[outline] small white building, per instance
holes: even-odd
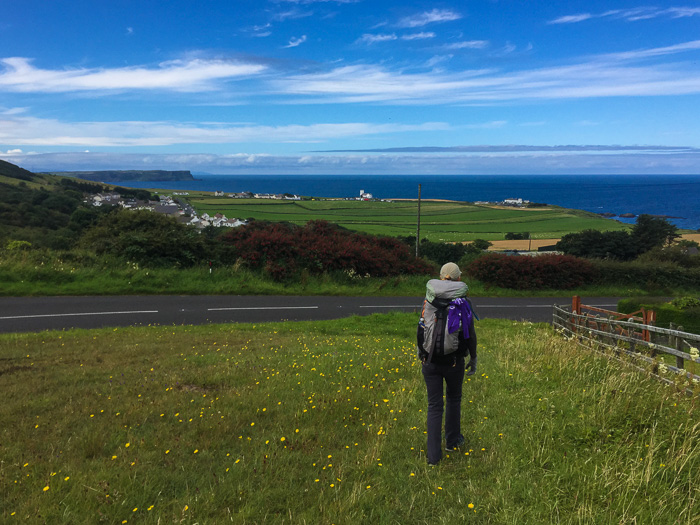
[[[522,199],[523,198],[512,198],[508,199],[505,199],[502,203],[503,205],[510,206],[522,206],[530,202],[530,201]]]

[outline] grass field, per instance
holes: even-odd
[[[630,226],[588,212],[552,207],[529,209],[492,207],[459,202],[442,202],[428,201],[421,204],[421,237],[434,241],[460,242],[479,238],[489,240],[502,240],[507,232],[530,232],[534,239],[560,238],[564,234],[588,229],[609,230],[622,230]],[[253,199],[234,199],[222,197],[202,197],[190,196],[190,202],[198,213],[222,213],[231,218],[282,221],[303,224],[311,220],[324,219],[350,229],[375,234],[395,236],[416,235],[417,203],[412,201],[374,202],[334,200],[284,201]]]
[[[316,323],[161,327],[0,335],[0,422],[0,515],[2,523],[350,523],[463,523],[692,524],[700,520],[700,429],[696,401],[604,357],[588,354],[544,326],[498,321],[479,322],[480,372],[465,383],[462,426],[468,445],[430,469],[424,455],[426,397],[419,364],[414,357],[415,315],[394,314]]]

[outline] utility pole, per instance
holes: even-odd
[[[418,209],[417,220],[416,243],[416,257],[419,257],[420,237],[420,221],[421,199],[421,183],[418,186]]]

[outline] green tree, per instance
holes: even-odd
[[[656,217],[646,214],[639,215],[633,228],[631,234],[637,245],[639,253],[644,253],[656,247],[662,247],[671,244],[675,239],[679,237],[676,226],[670,223],[664,218]]]
[[[188,267],[208,258],[208,249],[204,238],[194,229],[179,223],[170,217],[147,211],[135,211],[121,210],[103,217],[96,226],[86,231],[81,240],[82,245],[93,249],[99,254],[107,253],[121,257],[129,261],[148,266],[169,266]]]
[[[529,232],[507,232],[505,235],[505,240],[526,240],[529,238],[530,234]]]
[[[630,234],[624,231],[611,231],[603,232],[596,230],[589,229],[581,232],[564,235],[556,245],[556,249],[570,255],[589,258],[612,259],[625,261],[634,259],[638,253],[637,244]]]
[[[491,242],[483,239],[476,239],[466,246],[469,249],[481,251],[487,250],[492,244]]]
[[[420,244],[419,253],[421,257],[428,259],[440,265],[450,262],[457,262],[468,250],[466,246],[460,243],[454,243],[432,242],[427,239],[423,239]]]

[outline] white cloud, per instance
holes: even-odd
[[[0,72],[0,91],[21,92],[45,92],[49,93],[85,91],[144,90],[201,91],[214,89],[218,82],[253,76],[264,71],[266,66],[258,64],[224,60],[206,60],[202,59],[178,60],[160,63],[157,68],[136,67],[118,68],[46,70],[34,67],[28,58],[13,57],[0,59],[0,66],[4,66],[4,71]]]
[[[418,40],[435,38],[435,32],[421,32],[419,33],[408,34],[401,36],[401,40]]]
[[[333,124],[294,125],[276,126],[238,125],[223,123],[178,123],[163,121],[79,122],[68,122],[24,116],[7,116],[0,119],[0,144],[60,147],[118,147],[163,146],[185,144],[228,144],[252,142],[265,143],[285,143],[296,142],[307,143],[322,142],[333,139],[399,133],[448,129],[448,125],[443,123],[401,124],[379,124],[356,122]]]
[[[300,36],[302,37],[296,38],[291,38],[288,44],[288,45],[282,47],[287,48],[291,48],[299,46],[307,40],[307,36],[305,35]]]
[[[293,9],[288,11],[275,13],[273,16],[273,20],[282,22],[289,19],[299,19],[309,17],[313,15],[313,11],[302,11],[297,9]]]
[[[470,129],[498,129],[502,128],[508,124],[508,122],[503,120],[497,120],[499,121],[494,121],[482,123],[474,124],[469,124],[462,127]]]
[[[454,11],[447,9],[435,9],[429,11],[403,18],[397,23],[398,27],[410,28],[421,27],[433,23],[437,23],[458,20],[462,18],[462,15]]]
[[[379,42],[383,42],[397,40],[396,34],[364,34],[355,42],[357,43],[370,45]]]
[[[696,40],[676,45],[625,52],[613,53],[600,56],[604,59],[623,60],[637,60],[646,58],[662,56],[691,51],[700,50],[700,40]]]
[[[455,55],[450,54],[448,55],[438,55],[434,56],[425,63],[425,67],[430,68],[442,63],[450,61]]]
[[[665,12],[675,18],[689,17],[693,16],[700,15],[700,8],[677,7],[673,7],[665,10]]]
[[[700,94],[700,72],[684,63],[642,64],[638,62],[658,57],[700,50],[700,40],[676,45],[628,52],[594,56],[570,65],[504,72],[495,69],[469,70],[458,72],[432,71],[428,73],[406,73],[372,65],[356,65],[339,67],[327,72],[289,76],[276,82],[278,93],[301,96],[305,102],[334,103],[439,104],[452,104],[495,103],[505,101],[535,99],[546,100],[628,96],[671,96],[689,94]]]
[[[413,174],[565,174],[574,173],[645,174],[696,174],[700,168],[700,155],[697,151],[664,153],[636,151],[632,152],[604,152],[540,151],[529,149],[522,152],[476,152],[468,154],[355,154],[273,155],[241,153],[226,155],[202,154],[128,154],[75,152],[19,155],[8,157],[9,161],[33,171],[124,169],[142,169],[146,166],[160,169],[204,171],[221,174],[372,174],[376,173],[406,175]]]
[[[580,14],[563,16],[547,22],[550,24],[562,24],[577,23],[592,19],[605,18],[619,19],[631,22],[653,19],[662,17],[679,18],[690,17],[700,15],[700,8],[692,7],[671,7],[667,8],[647,7],[640,7],[629,9],[621,9],[611,10],[597,14],[585,13]]]
[[[558,24],[575,23],[584,21],[593,18],[593,15],[586,13],[585,14],[571,15],[563,16],[548,22],[550,24]]]
[[[450,50],[471,49],[483,49],[489,46],[489,41],[479,40],[473,40],[469,41],[463,41],[445,45],[444,49]]]

